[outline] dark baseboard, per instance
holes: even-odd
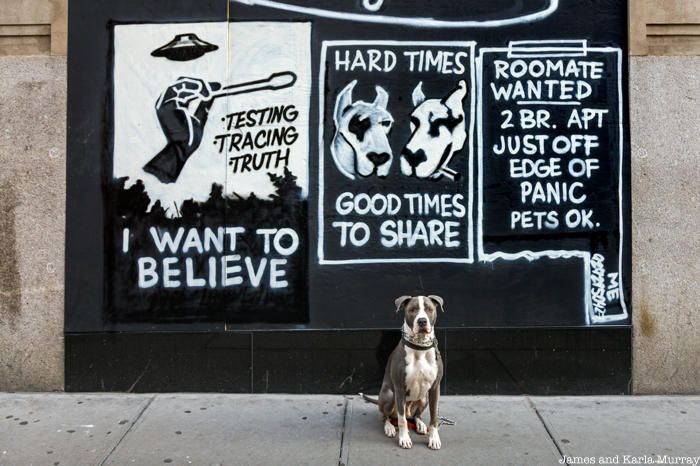
[[[388,355],[400,338],[399,331],[368,330],[364,331],[325,331],[217,333],[132,333],[66,334],[66,392],[185,392],[353,394],[363,391],[374,393],[378,391]],[[492,394],[569,395],[630,394],[631,366],[631,328],[587,328],[582,329],[471,329],[443,330],[439,332],[439,345],[445,364],[445,376],[442,387],[443,393],[451,395]]]

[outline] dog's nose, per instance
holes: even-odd
[[[380,166],[387,162],[390,159],[391,155],[385,152],[379,153],[375,152],[371,152],[367,154],[367,158],[376,166]]]
[[[418,151],[414,152],[407,148],[403,148],[402,155],[404,157],[411,167],[416,167],[423,162],[427,161],[427,157],[423,149],[419,149]]]
[[[417,322],[420,329],[426,327],[428,322],[426,318],[419,318]]]

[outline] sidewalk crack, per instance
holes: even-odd
[[[563,450],[553,435],[550,428],[539,411],[534,403],[529,396],[525,395],[525,398],[531,408],[537,416],[539,420],[544,428],[547,434],[557,450],[563,462],[561,463],[570,466],[569,462],[564,454]]]
[[[99,466],[103,466],[111,456],[122,443],[137,423],[142,417],[145,412],[150,406],[157,396],[158,395],[152,395],[143,408],[139,412],[134,420],[129,427],[113,447],[98,464]]]
[[[341,466],[349,466],[349,454],[350,432],[352,425],[352,397],[344,397],[344,408],[340,442],[339,460],[338,465]]]

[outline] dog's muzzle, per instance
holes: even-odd
[[[414,169],[414,173],[416,167],[427,160],[427,156],[423,149],[419,149],[418,151],[414,152],[407,148],[404,148],[401,155],[408,163]]]

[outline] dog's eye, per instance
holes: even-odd
[[[364,137],[366,133],[370,128],[372,123],[369,118],[362,119],[357,115],[352,118],[348,124],[348,130],[356,136],[359,141],[363,141]]]
[[[420,127],[420,120],[416,117],[412,116],[410,119],[410,123],[411,123],[413,129]]]
[[[386,128],[390,128],[392,124],[392,122],[388,120],[384,121],[383,120],[380,124],[384,127]]]
[[[440,127],[446,127],[450,132],[463,120],[462,116],[456,118],[452,116],[449,116],[445,118],[437,118],[430,123],[430,127],[429,134],[434,137],[439,136]]]

